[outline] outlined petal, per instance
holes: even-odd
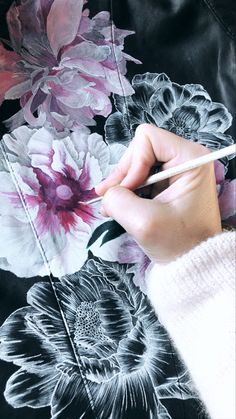
[[[56,58],[59,51],[62,47],[71,43],[74,39],[77,33],[79,26],[81,18],[84,0],[69,0],[65,2],[64,0],[54,0],[50,9],[47,19],[47,34],[51,48]]]
[[[32,372],[42,371],[46,368],[54,368],[57,354],[57,350],[51,346],[41,337],[39,333],[37,335],[27,324],[25,318],[29,312],[28,306],[17,310],[9,316],[0,328],[0,358],[8,362],[13,362],[15,365],[22,366],[26,369],[28,369]]]
[[[59,380],[61,373],[56,370],[51,368],[49,369],[45,368],[44,372],[29,372],[22,369],[19,370],[12,375],[7,382],[6,388],[4,394],[6,400],[9,404],[15,408],[21,408],[26,406],[34,408],[40,408],[45,407],[50,405],[52,395],[58,380]]]
[[[73,372],[73,371],[69,374],[62,374],[60,379],[55,390],[52,398],[51,409],[51,419],[74,419],[76,411],[76,418],[81,419],[89,419],[94,416],[93,411],[91,407],[91,403],[87,394],[85,385],[79,372]]]

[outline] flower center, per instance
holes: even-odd
[[[73,195],[73,193],[70,187],[66,185],[58,185],[56,189],[56,193],[58,197],[59,198],[63,200],[67,200],[71,198]]]
[[[188,126],[187,127],[185,121],[181,120],[180,118],[172,116],[166,123],[167,129],[179,136],[183,137],[187,139],[191,139],[191,135],[192,131]]]
[[[79,347],[81,339],[91,338],[97,341],[111,341],[110,338],[105,335],[102,328],[99,313],[95,305],[95,303],[91,302],[81,302],[77,309],[75,323],[75,329],[74,338],[75,342]]]

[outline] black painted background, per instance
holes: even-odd
[[[229,132],[236,139],[236,88],[235,59],[236,43],[235,39],[236,27],[236,2],[229,0],[214,1],[200,0],[112,0],[113,18],[117,27],[134,30],[136,34],[127,38],[126,43],[126,52],[141,60],[143,64],[139,66],[132,63],[128,64],[128,78],[131,79],[134,74],[148,72],[166,72],[170,79],[181,84],[190,83],[201,83],[210,95],[213,101],[218,101],[224,104],[235,117],[233,125]],[[26,305],[26,292],[35,282],[42,281],[41,276],[29,279],[18,278],[12,273],[0,270],[0,326],[9,315],[18,308]],[[7,380],[18,367],[0,361],[0,419],[50,419],[49,409],[14,409],[6,403],[3,393]],[[166,405],[174,419],[190,419],[205,418],[200,406],[194,401],[186,402],[184,409],[181,401],[167,401]],[[2,122],[18,110],[18,101],[9,101],[4,103],[0,109],[0,136],[6,131]],[[5,15],[12,1],[8,0],[0,0],[0,37],[7,39],[8,35],[5,19]],[[111,10],[111,0],[89,0],[88,5],[92,15],[102,10]],[[236,177],[235,160],[230,162],[229,178]],[[103,133],[104,118],[99,117],[96,131]],[[134,412],[133,419],[145,419],[139,416],[138,412]]]

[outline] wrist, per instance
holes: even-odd
[[[191,234],[185,235],[185,237],[179,239],[176,246],[173,246],[174,236],[172,240],[172,244],[166,242],[166,249],[164,250],[159,247],[158,251],[155,252],[155,255],[148,255],[152,262],[156,263],[160,265],[166,265],[170,263],[175,261],[191,251],[193,249],[205,242],[209,239],[215,237],[223,232],[221,225],[214,228],[205,228],[204,230],[196,232],[197,231],[192,231]]]

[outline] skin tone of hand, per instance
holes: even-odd
[[[137,129],[134,138],[113,173],[96,187],[96,193],[103,197],[101,211],[103,215],[112,217],[135,239],[152,261],[160,263],[167,263],[175,259],[209,237],[221,232],[221,223],[218,203],[214,170],[214,164],[210,163],[156,184],[152,191],[153,199],[145,199],[138,196],[132,191],[142,184],[148,177],[151,169],[157,162],[163,162],[162,171],[210,152],[206,147],[175,135],[167,131],[148,124],[142,124]]]

